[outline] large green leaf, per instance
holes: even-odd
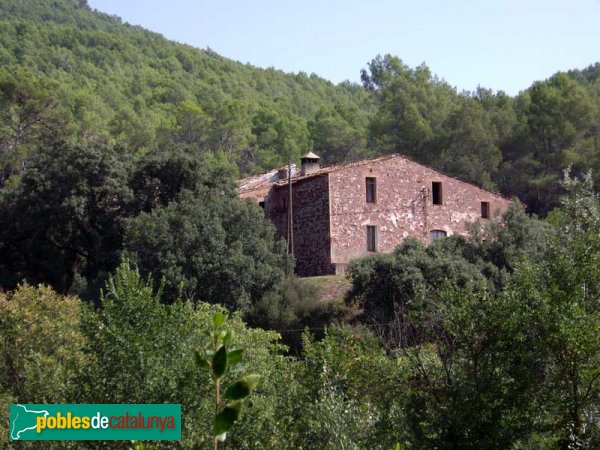
[[[233,331],[229,330],[227,330],[224,335],[223,338],[223,344],[227,346],[228,346],[232,343],[235,336],[235,334]]]
[[[222,326],[225,321],[226,317],[223,313],[219,312],[218,312],[214,314],[213,318],[213,322],[216,328],[218,328]]]
[[[251,374],[242,378],[238,381],[229,386],[226,390],[224,394],[225,399],[234,401],[243,399],[250,395],[250,394],[255,388],[258,384],[260,380],[260,376],[255,374]]]
[[[202,358],[198,351],[194,351],[194,361],[197,367],[201,369],[210,369],[210,365],[206,359]]]
[[[236,349],[238,350],[233,350],[228,352],[228,363],[230,366],[233,365],[240,363],[242,359],[243,349]]]
[[[228,365],[227,356],[227,351],[225,346],[221,346],[218,351],[214,355],[212,361],[212,368],[214,377],[217,379],[221,378],[225,373],[227,369]]]
[[[215,418],[213,430],[215,436],[220,435],[229,431],[235,422],[239,418],[241,409],[241,404],[238,402],[229,405],[224,408]]]

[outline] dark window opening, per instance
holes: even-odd
[[[447,232],[443,230],[431,230],[430,233],[430,237],[431,241],[433,241],[437,239],[442,238],[447,236]]]
[[[367,233],[367,251],[370,252],[376,252],[376,227],[374,226],[368,226],[366,227]]]
[[[443,203],[442,183],[440,182],[432,182],[432,196],[433,204],[436,205],[442,205]]]
[[[265,209],[265,203],[264,201],[260,201],[259,204],[259,206],[263,209]]]
[[[481,217],[485,219],[488,219],[490,215],[490,203],[488,202],[481,202]]]
[[[366,202],[369,203],[376,203],[376,178],[372,177],[367,177],[366,180]]]
[[[286,208],[286,199],[282,199],[282,209],[285,210]]]

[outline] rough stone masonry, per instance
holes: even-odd
[[[454,234],[467,235],[469,224],[477,220],[487,220],[505,212],[510,204],[509,199],[415,162],[399,154],[394,154],[368,160],[322,168],[318,167],[318,156],[311,153],[302,158],[302,169],[300,173],[292,166],[292,211],[294,255],[296,259],[296,271],[299,276],[311,276],[344,273],[350,261],[373,252],[389,252],[409,236],[428,242],[437,238]],[[260,203],[275,226],[278,237],[288,239],[289,184],[286,167],[268,173],[238,181],[238,191],[241,198],[249,198]]]

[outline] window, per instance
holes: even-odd
[[[442,182],[432,182],[432,196],[433,204],[436,205],[442,205],[443,203],[442,186]]]
[[[376,178],[372,177],[367,177],[366,180],[366,202],[369,203],[376,203]]]
[[[442,238],[447,236],[447,232],[443,230],[431,230],[430,233],[430,237],[431,241],[433,241],[437,239]]]
[[[374,226],[368,226],[366,227],[367,233],[367,251],[370,252],[376,252],[376,227]]]
[[[264,201],[260,201],[259,204],[259,206],[263,209],[265,209],[265,203]]]
[[[481,202],[481,218],[488,219],[490,215],[490,203],[488,202]]]

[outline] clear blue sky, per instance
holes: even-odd
[[[347,80],[359,82],[361,69],[377,54],[392,53],[412,67],[425,62],[433,72],[460,90],[473,90],[479,85],[515,94],[529,86],[534,80],[545,79],[557,71],[584,67],[600,60],[600,0],[458,0],[416,0],[410,1],[394,0],[295,0],[211,0],[89,0],[89,4],[95,9],[122,17],[124,21],[158,32],[170,39],[202,48],[209,47],[223,56],[262,67],[273,67],[289,72],[315,73],[334,82]]]

